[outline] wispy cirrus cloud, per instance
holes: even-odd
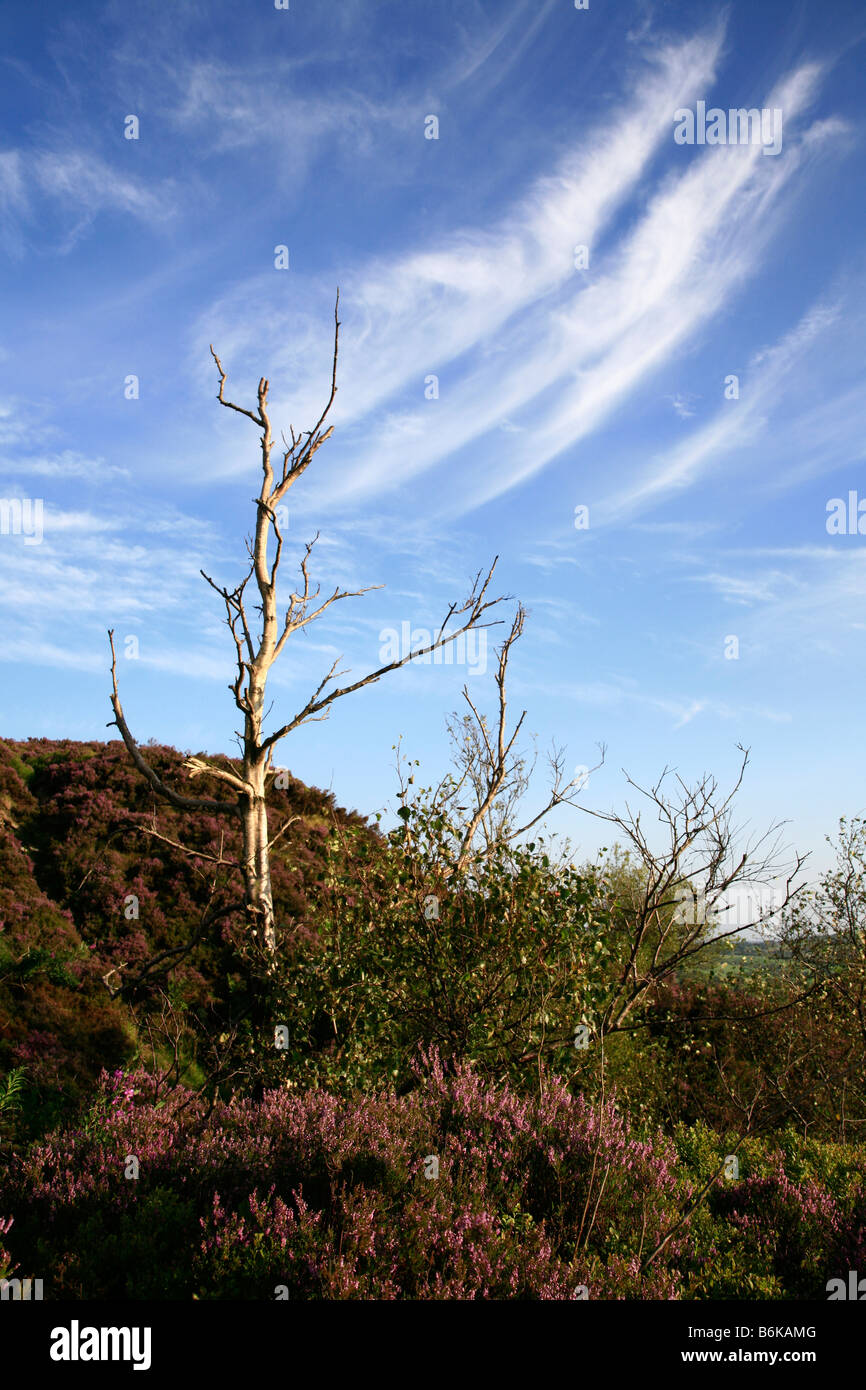
[[[576,363],[573,338],[552,295],[567,287],[575,295],[575,245],[594,246],[672,131],[672,109],[713,80],[723,38],[717,29],[706,36],[658,48],[612,122],[601,123],[503,215],[497,229],[467,229],[453,235],[448,243],[362,266],[344,278],[343,316],[346,322],[336,421],[364,436],[366,423],[376,418],[376,451],[354,450],[351,490],[364,493],[394,486],[507,419],[513,429],[515,413]],[[294,303],[292,334],[287,336],[273,314],[256,315],[272,293],[272,280],[268,277],[240,286],[207,311],[207,342],[217,336],[225,361],[233,361],[236,375],[247,371],[252,349],[272,362],[272,380],[294,380],[292,409],[300,419],[318,406],[327,360],[322,350],[320,310],[331,291],[309,291],[316,311]],[[438,403],[437,428],[431,432],[429,414],[385,405],[408,385],[460,361],[461,378]],[[474,352],[481,360],[467,370],[461,359]],[[195,361],[200,362],[205,325],[195,344]],[[285,414],[290,403],[275,396],[274,408]]]
[[[671,398],[672,407],[679,418],[684,419],[693,418],[696,413],[692,406],[694,398],[690,393],[678,393]]]
[[[121,170],[94,151],[81,148],[16,149],[0,152],[0,210],[4,214],[6,250],[19,257],[47,208],[59,213],[63,221],[63,234],[54,244],[61,255],[70,252],[101,212],[116,212],[125,214],[154,227],[165,223],[175,214],[177,193],[173,179],[165,178],[156,183]]]
[[[713,464],[729,457],[732,452],[755,442],[765,431],[770,410],[790,383],[792,374],[840,318],[840,307],[836,304],[818,303],[810,308],[795,326],[776,343],[753,354],[748,366],[748,390],[723,405],[706,424],[701,425],[676,447],[652,459],[642,477],[598,504],[596,515],[601,524],[619,521],[634,515],[666,494],[676,492],[697,481]]]
[[[612,410],[712,319],[756,271],[786,210],[784,192],[820,146],[840,133],[841,122],[828,121],[799,130],[825,73],[817,64],[803,64],[766,96],[767,105],[785,110],[786,140],[782,158],[765,160],[759,147],[714,147],[666,177],[635,223],[618,236],[615,215],[663,141],[671,139],[672,112],[694,92],[711,88],[722,42],[716,29],[706,36],[655,50],[653,67],[614,121],[601,124],[490,231],[462,232],[448,246],[411,253],[387,265],[363,266],[345,285],[345,337],[336,420],[352,458],[351,478],[334,468],[339,485],[321,479],[319,497],[336,503],[398,489],[451,456],[460,457],[460,487],[440,494],[439,507],[444,515],[459,515],[521,483],[604,424]],[[213,307],[207,322],[217,321],[227,357],[246,366],[255,333],[257,351],[276,363],[273,377],[296,379],[292,410],[301,417],[315,410],[326,375],[326,358],[310,339],[322,321],[309,314],[294,348],[262,342],[254,306],[267,290],[265,281],[244,285]],[[731,420],[716,423],[717,438],[689,439],[668,467],[668,484],[656,468],[645,495],[673,482],[733,430]],[[443,383],[437,400],[411,407],[402,403],[411,384],[415,400],[433,372]],[[592,246],[592,274],[575,269],[574,247]],[[739,431],[755,425],[755,406],[737,418]],[[768,381],[783,368],[771,360],[764,369]],[[288,402],[276,399],[274,408],[285,414]]]
[[[624,678],[619,680],[586,682],[556,683],[544,688],[559,700],[592,708],[612,711],[630,707],[639,707],[670,720],[670,726],[673,731],[686,727],[702,714],[724,721],[735,721],[746,715],[771,722],[786,723],[791,719],[787,711],[761,705],[743,704],[738,705],[709,696],[670,695],[639,689],[633,681]],[[532,682],[520,682],[520,692],[533,688]]]
[[[443,79],[443,86],[450,88],[471,82],[474,99],[498,86],[523,58],[542,28],[547,23],[558,0],[542,0],[527,23],[525,6],[520,3],[512,5],[498,24],[476,39],[467,34],[464,48],[453,62],[453,66]]]
[[[693,555],[687,571],[677,579],[677,591],[703,590],[724,604],[725,622],[737,637],[751,673],[778,671],[794,660],[800,681],[806,671],[813,678],[821,669],[802,665],[803,655],[819,656],[822,661],[840,661],[844,671],[856,657],[863,642],[852,635],[863,629],[862,615],[866,604],[866,548],[844,544],[838,545],[795,545],[736,547],[714,550],[699,568]],[[712,638],[689,643],[701,651],[709,667],[725,664],[716,629],[716,621],[704,626]]]
[[[378,100],[361,88],[344,91],[339,97],[322,95],[305,80],[288,85],[288,76],[297,78],[298,64],[280,61],[272,71],[248,70],[226,63],[209,60],[173,65],[168,77],[177,90],[169,114],[173,124],[197,137],[208,137],[205,157],[256,146],[279,146],[282,156],[281,171],[305,169],[324,141],[334,140],[356,159],[360,148],[368,148],[377,128],[399,127],[416,112],[398,99]]]
[[[0,476],[24,476],[33,478],[67,480],[85,480],[89,482],[99,482],[128,479],[131,471],[123,467],[107,463],[104,458],[93,458],[74,450],[64,450],[56,454],[12,457],[0,457]],[[15,435],[20,439],[22,431]]]
[[[728,600],[739,605],[750,606],[756,603],[766,603],[776,600],[782,591],[787,590],[796,583],[792,576],[781,571],[769,571],[756,576],[747,577],[716,572],[696,576],[696,582],[705,584]]]

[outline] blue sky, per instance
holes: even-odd
[[[377,666],[386,628],[431,628],[497,553],[498,591],[518,596],[531,614],[511,664],[510,701],[544,749],[564,743],[569,767],[607,760],[582,795],[597,810],[623,807],[626,771],[644,783],[672,764],[687,781],[711,770],[725,786],[738,768],[737,742],[753,750],[737,818],[757,830],[786,817],[788,840],[826,865],[825,835],[866,806],[863,719],[866,535],[827,532],[831,499],[865,498],[864,10],[851,0],[697,6],[689,3],[449,0],[206,3],[34,5],[7,0],[0,12],[0,297],[0,497],[44,508],[40,543],[10,519],[0,537],[2,735],[111,738],[106,627],[139,640],[139,659],[120,659],[121,698],[134,734],[194,751],[233,751],[232,644],[200,567],[226,583],[240,578],[258,483],[257,435],[249,422],[218,407],[210,341],[221,355],[233,399],[252,405],[259,376],[269,377],[274,424],[309,428],[327,394],[334,296],[340,285],[342,341],[334,435],[289,497],[285,595],[303,542],[320,530],[314,574],[323,587],[386,586],[338,606],[288,647],[269,684],[281,723],[301,707],[337,655],[356,677]],[[399,735],[429,781],[447,768],[446,721],[466,680],[476,701],[492,709],[492,630],[488,673],[414,664],[335,706],[329,721],[298,729],[282,746],[282,764],[367,813],[394,801],[393,745]],[[675,112],[705,108],[781,111],[781,149],[746,143],[678,144]],[[551,823],[588,854],[607,841],[599,823],[567,808]],[[289,269],[276,268],[275,247],[288,247]]]

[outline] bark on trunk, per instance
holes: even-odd
[[[246,779],[254,791],[242,800],[243,859],[242,864],[247,911],[253,927],[269,952],[274,952],[276,945],[275,922],[270,872],[268,819],[265,797],[265,759],[260,754],[252,764],[245,767]]]

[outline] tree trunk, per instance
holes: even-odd
[[[257,932],[269,952],[274,952],[276,945],[275,924],[269,860],[269,839],[267,810],[265,798],[265,770],[266,758],[261,755],[245,768],[247,779],[255,792],[242,798],[242,814],[243,852],[242,865],[246,906],[253,930]]]

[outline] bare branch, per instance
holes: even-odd
[[[249,783],[234,773],[214,765],[202,758],[195,756],[186,757],[183,765],[189,772],[192,779],[202,775],[211,776],[230,785],[242,794],[251,794],[253,789]]]
[[[477,592],[477,578],[469,597],[460,607],[452,603],[436,639],[429,645],[411,651],[406,655],[371,672],[348,686],[337,689],[324,696],[320,693],[334,676],[336,662],[302,710],[291,720],[262,741],[262,747],[270,749],[287,734],[300,725],[313,719],[338,699],[376,682],[385,674],[452,642],[471,629],[500,625],[496,622],[480,623],[479,618],[489,609],[504,601],[503,596],[488,601],[484,598],[499,556],[496,556],[481,589]],[[451,616],[461,615],[469,611],[469,618],[462,626],[446,636],[442,635]]]
[[[237,868],[239,863],[238,859],[225,859],[222,854],[216,855],[185,845],[174,839],[159,832],[155,828],[135,823],[130,826],[130,829],[135,829],[176,849],[191,857],[199,858],[219,866],[226,866]]]
[[[218,397],[220,404],[245,416],[258,426],[265,428],[265,423],[261,411],[262,401],[266,400],[269,383],[262,378],[259,387],[259,401],[260,405],[259,412],[255,413],[230,401],[226,400],[224,396],[224,388],[227,377],[217,354],[211,343],[210,351],[217,367],[220,378]]]
[[[143,757],[126,723],[119,697],[116,673],[116,656],[113,639],[114,629],[108,631],[112,657],[111,669],[112,683],[111,703],[116,717],[106,727],[117,726],[135,765],[155,791],[172,805],[181,810],[206,811],[222,814],[239,815],[238,804],[209,798],[187,797],[179,794],[165,784]]]

